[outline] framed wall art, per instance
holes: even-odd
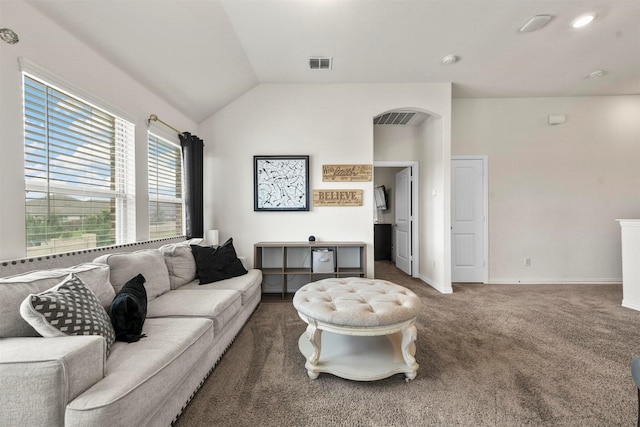
[[[254,156],[254,211],[309,211],[309,156]]]

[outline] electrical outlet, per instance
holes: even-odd
[[[524,266],[531,266],[531,258],[529,257],[525,257],[524,260]]]

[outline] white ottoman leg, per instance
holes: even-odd
[[[316,379],[320,374],[314,370],[317,365],[320,355],[321,349],[321,339],[322,329],[317,328],[317,324],[315,320],[309,318],[309,323],[306,329],[306,335],[311,344],[313,348],[313,353],[308,357],[306,366],[308,371],[308,375],[310,379]]]
[[[417,374],[418,365],[414,357],[416,348],[415,347],[415,342],[417,338],[417,329],[413,321],[402,331],[402,344],[401,342],[402,353],[404,360],[407,365],[412,371],[405,374],[408,380],[411,380],[415,378]]]

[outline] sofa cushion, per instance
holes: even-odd
[[[164,245],[158,249],[162,254],[166,263],[169,275],[171,289],[176,289],[192,281],[196,278],[196,263],[188,241],[183,243]]]
[[[215,333],[219,333],[226,324],[228,320],[232,319],[242,309],[241,296],[239,292],[231,290],[220,290],[216,289],[204,290],[188,290],[178,289],[163,295],[149,302],[147,314],[147,318],[168,317],[204,317],[213,320]]]
[[[231,237],[222,245],[216,248],[208,246],[203,246],[191,245],[191,247],[196,264],[196,274],[201,284],[205,284],[243,275],[247,272],[242,263],[238,258],[233,245],[233,240]]]
[[[120,253],[106,254],[95,259],[94,262],[104,263],[110,265],[110,273],[111,283],[116,292],[119,292],[126,283],[133,277],[141,273],[146,279],[145,285],[148,302],[170,290],[170,285],[168,271],[162,254],[157,250],[148,250]]]
[[[94,293],[72,272],[63,282],[53,288],[37,294],[31,294],[21,304],[20,313],[25,320],[39,333],[44,337],[58,337],[72,335],[100,335],[106,339],[106,354],[109,355],[111,346],[115,340],[115,333],[109,316]]]
[[[40,335],[20,316],[20,305],[29,294],[36,294],[56,286],[71,273],[75,273],[97,296],[103,307],[108,308],[115,296],[115,292],[109,281],[109,267],[103,264],[93,263],[84,263],[72,267],[29,272],[0,279],[0,300],[3,306],[0,312],[0,338],[26,336],[36,336]]]
[[[212,323],[209,319],[199,318],[158,318],[146,320],[143,331],[148,337],[133,343],[114,342],[107,364],[105,377],[68,404],[65,416],[65,425],[74,426],[100,425],[105,426],[127,426],[148,425],[148,416],[156,411],[158,403],[168,400],[197,362],[210,350],[214,340]]]
[[[181,287],[180,290],[202,290],[221,289],[234,290],[240,292],[242,299],[242,305],[245,305],[254,296],[256,292],[261,292],[262,274],[261,270],[255,269],[249,269],[247,274],[237,277],[230,278],[225,280],[203,285],[200,285],[198,281],[191,282]]]
[[[127,342],[135,342],[140,340],[144,335],[142,331],[146,316],[147,308],[147,297],[144,285],[145,279],[143,275],[139,274],[124,285],[114,300],[110,307],[109,313],[115,332],[116,340]]]

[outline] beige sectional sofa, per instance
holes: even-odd
[[[66,268],[38,271],[0,279],[0,300],[3,304],[0,321],[0,426],[150,426],[169,425],[180,413],[260,302],[262,276],[260,270],[249,269],[247,274],[201,286],[196,277],[196,266],[189,244],[180,243],[141,251],[103,255],[93,262]],[[89,335],[42,338],[20,315],[20,305],[28,295],[44,291],[56,285],[71,273],[75,273],[93,292],[107,310],[116,294],[128,280],[140,273],[145,277],[148,305],[143,331],[146,336],[137,342],[129,343],[115,341],[106,357],[106,341],[102,336]]]

